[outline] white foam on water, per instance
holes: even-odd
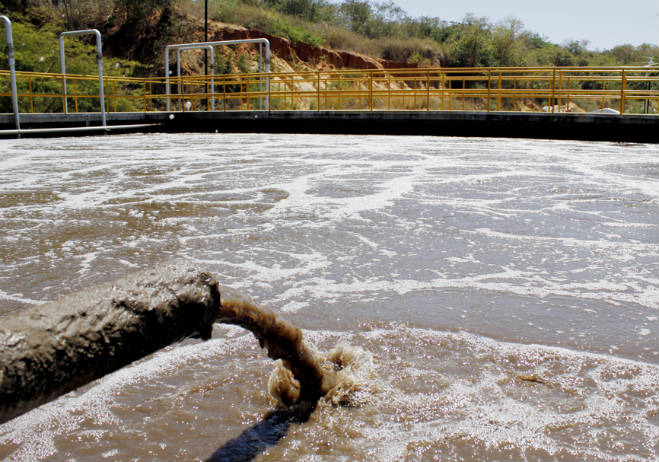
[[[127,268],[145,268],[177,257],[211,267],[225,285],[249,291],[265,302],[299,318],[325,316],[330,324],[337,317],[323,311],[326,303],[351,301],[384,305],[393,297],[464,290],[466,294],[487,291],[509,303],[519,329],[544,327],[526,318],[525,306],[559,296],[592,324],[555,329],[562,338],[596,332],[610,313],[631,313],[629,336],[645,347],[657,332],[653,312],[659,310],[659,225],[657,218],[659,179],[652,176],[657,164],[655,146],[532,140],[504,140],[416,137],[249,135],[139,135],[70,139],[55,146],[50,140],[9,140],[0,147],[0,224],[9,232],[0,234],[0,301],[36,304],[40,296],[64,291],[74,274],[80,284],[116,277]],[[650,441],[657,436],[634,410],[629,424],[611,421],[628,399],[620,387],[643,392],[649,400],[633,404],[643,410],[656,403],[654,365],[633,366],[613,358],[489,341],[458,335],[401,329],[408,339],[428,338],[430,355],[419,346],[401,371],[436,389],[427,392],[391,393],[390,399],[409,414],[409,420],[377,422],[377,411],[356,440],[364,442],[366,460],[429,459],[443,441],[497,451],[510,444],[520,449],[513,458],[533,460],[536,449],[568,458],[626,460],[622,450],[594,445],[591,451],[579,437],[571,442],[567,429],[588,428],[585,438],[598,442],[594,428],[604,421],[607,429],[599,434],[613,441],[626,441],[610,428],[638,431]],[[101,421],[113,418],[110,407],[78,411],[94,400],[84,401],[77,393],[44,407],[52,410],[71,400],[60,416],[43,427],[24,425],[24,460],[56,455],[50,443],[58,425],[74,432],[91,431],[76,413]],[[544,380],[544,368],[557,371],[558,381],[542,393],[542,384],[510,379],[511,366],[498,371],[491,362],[522,354],[534,359]],[[472,357],[455,372],[443,372],[436,344],[452,342],[461,353],[484,348],[493,359],[489,362]],[[559,402],[563,393],[584,407],[571,420],[537,401],[523,402],[508,393],[508,388]],[[130,379],[105,389],[105,378],[86,393],[95,389],[114,406]],[[610,385],[601,376],[616,364],[631,377]],[[173,353],[163,353],[163,366],[148,379],[160,384]],[[466,317],[470,307],[467,297],[450,308]],[[366,344],[354,331],[336,335]],[[129,370],[137,377],[151,362],[147,361]],[[624,349],[621,342],[611,340],[612,355]],[[308,451],[290,459],[315,460]],[[28,441],[46,428],[40,444]],[[470,378],[474,363],[485,368]],[[334,460],[348,460],[352,457],[336,453]],[[393,358],[405,349],[390,347]],[[656,458],[656,447],[645,452]],[[335,334],[322,333],[321,342]]]
[[[572,351],[560,348],[507,343],[465,333],[450,333],[408,328],[401,325],[393,328],[381,328],[362,334],[376,344],[388,345],[391,340],[402,345],[401,360],[381,358],[391,347],[381,349],[374,357],[382,380],[382,402],[370,402],[379,409],[382,422],[370,421],[360,426],[361,438],[352,439],[350,444],[359,447],[384,447],[382,451],[375,450],[373,460],[410,459],[410,448],[418,444],[437,449],[425,457],[457,461],[450,454],[450,446],[463,444],[467,459],[478,459],[489,453],[489,457],[519,459],[535,453],[544,460],[559,456],[582,460],[652,460],[658,456],[655,443],[659,438],[659,427],[656,420],[659,410],[659,366],[606,356]],[[428,384],[428,393],[405,390],[405,380]],[[420,351],[432,358],[424,363],[405,362]]]
[[[37,305],[45,303],[42,301],[24,297],[19,294],[11,294],[7,293],[0,288],[0,299],[9,300],[27,304],[32,305]]]

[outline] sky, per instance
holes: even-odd
[[[659,44],[659,0],[509,0],[392,0],[412,17],[425,16],[437,17],[449,21],[461,21],[467,13],[472,13],[478,17],[486,17],[492,23],[496,23],[508,17],[513,17],[523,21],[525,29],[538,34],[557,44],[572,40],[588,40],[590,50],[605,50],[623,44],[639,45],[643,43]]]

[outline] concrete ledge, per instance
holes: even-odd
[[[174,119],[165,121],[167,131],[203,131],[234,132],[292,133],[412,135],[565,139],[601,141],[647,142],[659,143],[659,117],[638,115],[516,113],[394,111],[389,112],[375,111],[317,111],[282,111],[256,112],[200,113],[176,113]]]
[[[122,131],[152,132],[163,131],[172,133],[197,132],[245,133],[249,132],[272,133],[365,134],[499,137],[659,143],[659,115],[621,115],[582,113],[549,113],[429,111],[236,111],[232,112],[184,112],[108,113],[109,126],[122,126]],[[92,113],[79,114],[22,114],[21,119],[21,128],[32,129],[99,126],[101,115]],[[0,137],[12,137],[17,135],[8,131],[14,128],[13,115],[3,113],[0,117],[0,130],[7,130]],[[47,136],[47,134],[27,131],[20,136]],[[49,136],[75,136],[83,133],[64,132]]]

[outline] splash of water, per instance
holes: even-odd
[[[298,405],[304,403],[315,403],[322,398],[324,403],[337,406],[352,404],[356,393],[365,388],[360,371],[367,363],[361,350],[347,345],[340,345],[327,352],[321,352],[304,342],[301,330],[287,321],[279,319],[273,311],[256,305],[229,290],[223,290],[218,322],[237,325],[251,331],[258,340],[261,347],[266,349],[268,356],[278,361],[269,379],[268,390],[270,395],[285,406]]]
[[[278,319],[273,311],[260,307],[244,299],[230,298],[222,301],[219,315],[217,321],[240,326],[251,331],[258,340],[261,347],[266,349],[269,357],[276,360],[281,360],[270,383],[269,387],[272,395],[281,400],[284,405],[290,405],[302,402],[316,402],[336,386],[336,374],[328,367],[323,367],[318,354],[303,342],[301,330],[288,322]]]

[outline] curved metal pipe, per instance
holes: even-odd
[[[214,110],[214,95],[215,91],[214,82],[214,75],[215,70],[214,65],[214,48],[209,45],[202,45],[200,46],[192,45],[188,47],[180,47],[176,49],[177,53],[177,76],[180,82],[181,72],[181,51],[191,49],[206,49],[210,51],[211,75],[211,110]]]
[[[270,42],[264,38],[257,38],[255,39],[244,39],[209,42],[196,42],[192,43],[167,45],[164,52],[166,81],[166,96],[167,100],[166,107],[167,111],[171,111],[171,101],[169,61],[169,52],[174,49],[181,48],[211,46],[222,46],[249,43],[258,43],[265,46],[265,73],[270,74]],[[270,96],[269,76],[266,74],[266,89],[267,95],[265,103],[265,110],[269,110]]]
[[[66,81],[66,68],[64,48],[64,36],[71,36],[91,34],[95,35],[97,48],[97,65],[99,74],[100,96],[100,106],[102,118],[102,125],[105,126],[107,125],[106,117],[104,87],[103,71],[102,48],[102,41],[100,32],[96,29],[86,29],[88,30],[67,31],[60,33],[59,38],[61,73],[63,77],[64,108],[64,112],[68,114],[68,107]]]

